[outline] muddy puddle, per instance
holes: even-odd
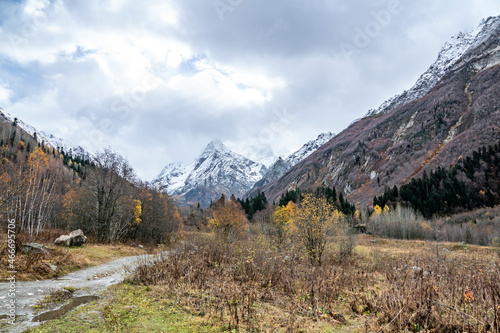
[[[74,298],[67,304],[66,304],[61,307],[54,310],[48,311],[40,314],[34,317],[32,321],[35,322],[42,322],[59,318],[71,310],[79,306],[99,299],[99,296],[89,295],[85,295],[87,296],[82,296]]]

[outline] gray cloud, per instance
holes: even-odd
[[[137,2],[126,0],[92,1],[27,0],[19,2],[3,1],[0,5],[0,63],[0,104],[4,109],[39,128],[77,143],[86,143],[91,150],[111,145],[130,160],[140,177],[151,180],[166,163],[193,159],[211,139],[219,138],[237,148],[257,143],[271,145],[276,152],[283,153],[299,148],[301,144],[326,131],[340,132],[353,121],[391,96],[409,88],[434,60],[442,44],[459,31],[473,28],[482,18],[500,14],[500,4],[492,0],[474,1],[388,0],[326,1],[275,0],[205,1],[183,0]],[[213,3],[226,5],[217,10]]]

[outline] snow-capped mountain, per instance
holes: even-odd
[[[252,194],[254,190],[273,181],[283,176],[287,171],[300,162],[306,158],[323,145],[332,139],[335,135],[334,133],[328,132],[319,135],[315,140],[311,140],[304,144],[301,148],[284,159],[280,157],[270,166],[264,176],[257,182],[254,185],[249,193]]]
[[[412,88],[398,95],[391,97],[376,109],[369,110],[366,116],[371,116],[377,114],[386,113],[397,107],[418,99],[425,95],[466,55],[467,51],[476,49],[482,43],[500,26],[500,16],[496,17],[491,17],[482,20],[480,24],[473,30],[468,32],[461,32],[452,37],[449,41],[445,43],[440,52],[436,61],[430,66],[426,72],[422,74]]]
[[[65,140],[54,136],[43,131],[39,131],[34,127],[17,118],[12,116],[1,108],[0,109],[0,121],[8,123],[16,123],[18,127],[25,131],[30,135],[37,139],[37,141],[57,150],[61,151],[62,150],[67,153],[71,153],[74,157],[78,156],[83,157],[87,159],[90,158],[90,154],[84,150],[81,146],[76,146]]]
[[[162,189],[166,190],[168,194],[179,198],[180,202],[187,203],[199,202],[206,206],[212,201],[218,199],[222,193],[229,196],[233,194],[238,197],[242,197],[265,173],[267,169],[263,164],[257,163],[243,156],[232,151],[228,148],[219,140],[214,140],[208,144],[202,154],[192,162],[186,165],[179,163],[173,163],[166,166],[158,176],[151,182]]]
[[[376,117],[370,116],[363,118],[352,124],[301,162],[290,169],[280,178],[253,191],[265,192],[268,201],[275,201],[290,188],[313,189],[322,186],[334,187],[343,191],[344,197],[360,206],[373,204],[373,197],[382,194],[384,189],[405,184],[438,168],[446,168],[483,147],[494,146],[500,139],[500,20],[499,16],[482,21],[476,30],[456,35],[442,49],[437,60],[421,78],[412,89],[392,99],[370,114],[379,113]]]

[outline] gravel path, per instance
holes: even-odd
[[[11,299],[9,295],[10,284],[7,282],[0,283],[0,319],[0,332],[20,332],[39,323],[32,321],[35,315],[34,311],[32,307],[35,303],[57,290],[66,287],[72,287],[77,289],[74,294],[75,297],[90,295],[98,295],[100,291],[105,289],[112,285],[122,282],[127,274],[135,268],[139,259],[150,260],[156,256],[150,255],[143,255],[120,258],[111,262],[77,271],[56,279],[36,281],[16,282],[16,321],[14,326],[7,323],[6,315],[10,312],[8,306]]]

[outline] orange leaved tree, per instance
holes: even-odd
[[[213,218],[209,220],[209,223],[217,237],[225,241],[231,241],[245,236],[248,230],[248,223],[244,213],[240,204],[233,200],[226,200],[226,198],[223,194],[220,199],[215,204],[213,211]]]

